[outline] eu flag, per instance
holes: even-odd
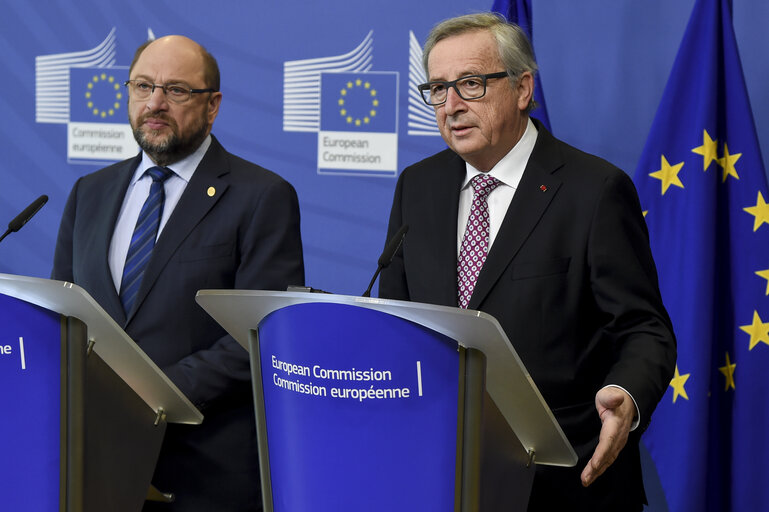
[[[321,73],[321,131],[396,133],[397,129],[397,73],[387,72],[340,72],[338,73]]]
[[[670,511],[769,511],[769,363],[769,212],[767,183],[734,34],[729,0],[697,0],[634,178],[644,207],[664,300],[673,322],[679,344],[676,372],[643,440],[654,459]]]
[[[70,122],[94,122],[127,123],[127,97],[123,85],[124,81],[128,79],[128,70],[124,68],[70,68]]]

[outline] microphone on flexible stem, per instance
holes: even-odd
[[[9,233],[16,232],[22,228],[42,207],[48,200],[48,195],[41,195],[27,207],[8,224],[8,228],[4,234],[0,238],[1,242]]]
[[[403,225],[393,237],[389,241],[378,260],[378,267],[362,297],[370,297],[371,290],[380,272],[385,268],[391,264],[395,254],[401,246],[409,229],[409,225]]]

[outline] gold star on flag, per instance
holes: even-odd
[[[661,180],[662,188],[661,194],[664,195],[669,187],[673,185],[683,188],[684,187],[678,176],[678,174],[683,166],[684,162],[671,166],[663,155],[661,157],[661,169],[649,174],[649,176]]]
[[[690,376],[690,374],[679,375],[679,370],[676,364],[674,376],[669,385],[674,389],[673,403],[675,403],[678,397],[678,396],[682,396],[684,399],[689,400],[684,386],[686,382]]]
[[[712,140],[706,130],[703,130],[703,144],[696,148],[692,149],[692,152],[703,156],[703,170],[706,171],[712,161],[717,160],[717,140]]]
[[[732,176],[736,179],[739,179],[736,169],[734,165],[741,156],[741,153],[730,155],[729,153],[727,144],[725,142],[724,147],[724,156],[716,160],[718,164],[723,168],[723,182],[725,182],[728,176]]]
[[[760,341],[768,345],[769,345],[769,323],[763,323],[756,310],[754,310],[753,320],[752,324],[748,325],[740,326],[740,329],[750,335],[749,350],[752,350]]]
[[[755,274],[767,280],[767,284],[766,295],[768,295],[769,297],[769,269],[768,269],[760,271],[756,271]]]
[[[761,191],[758,191],[757,202],[755,206],[743,208],[742,209],[755,217],[753,230],[754,232],[764,223],[769,223],[769,204],[766,203],[762,195]]]
[[[718,369],[725,377],[725,392],[730,388],[735,389],[734,374],[736,364],[731,363],[728,352],[726,352],[726,365]]]

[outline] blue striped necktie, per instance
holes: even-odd
[[[144,174],[150,176],[153,180],[150,189],[149,194],[140,212],[131,240],[126,258],[121,284],[120,295],[126,315],[131,312],[142,280],[143,275],[155,244],[162,215],[165,197],[164,190],[164,181],[174,173],[170,169],[163,167],[153,167],[146,170]]]

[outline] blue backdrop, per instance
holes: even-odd
[[[51,202],[20,232],[0,244],[0,272],[44,277],[49,275],[60,215],[74,180],[103,166],[105,160],[73,153],[77,129],[105,127],[97,145],[107,145],[126,126],[125,99],[114,85],[123,80],[135,48],[150,35],[184,34],[204,44],[218,59],[222,73],[223,104],[213,131],[228,150],[277,172],[296,186],[300,200],[308,285],[340,293],[359,294],[365,289],[383,244],[396,175],[403,167],[444,147],[430,116],[413,94],[413,84],[419,82],[419,47],[434,23],[449,16],[490,9],[493,0],[440,0],[373,2],[325,1],[278,2],[238,1],[136,2],[4,0],[0,28],[0,58],[6,76],[0,82],[0,107],[4,118],[0,126],[0,227],[40,194],[48,194]],[[636,168],[695,0],[630,2],[535,0],[533,7],[534,42],[553,134],[580,148],[603,157],[631,173]],[[769,1],[747,0],[734,2],[734,26],[766,170],[769,144],[768,46]],[[345,155],[364,161],[358,169],[321,162],[324,136],[331,140],[366,140],[366,147],[334,147],[335,164]],[[328,82],[328,73],[344,71],[353,75],[346,84]],[[361,95],[342,106],[342,90]],[[392,156],[397,146],[397,159],[375,162],[377,156]],[[373,124],[384,117],[386,126]]]
[[[49,194],[50,202],[29,225],[0,245],[0,272],[47,277],[51,266],[56,231],[66,197],[76,178],[100,167],[97,163],[71,163],[67,156],[69,121],[83,121],[75,86],[66,90],[70,67],[128,66],[135,48],[151,33],[158,36],[181,32],[203,43],[218,58],[222,72],[224,101],[213,131],[229,150],[281,174],[296,186],[300,198],[308,284],[342,293],[358,294],[364,290],[382,247],[396,173],[383,177],[318,173],[318,100],[308,108],[317,119],[306,123],[293,95],[307,65],[335,72],[348,65],[347,71],[398,72],[397,105],[381,105],[382,112],[397,116],[397,170],[444,147],[436,135],[409,135],[409,131],[429,132],[429,116],[410,106],[410,48],[422,43],[431,26],[444,17],[491,8],[491,0],[361,2],[223,2],[217,5],[197,0],[186,1],[183,8],[168,2],[100,2],[88,0],[30,3],[19,0],[6,0],[0,22],[0,55],[6,75],[0,83],[1,133],[0,222],[2,226],[39,194]],[[557,136],[585,150],[604,157],[631,173],[635,170],[694,0],[629,2],[537,0],[533,7],[534,41],[553,130]],[[769,152],[769,95],[764,94],[769,72],[766,56],[769,4],[755,0],[734,3],[735,28],[764,158]],[[125,111],[118,108],[106,121],[125,124]],[[95,56],[95,49],[107,39],[113,50]]]

